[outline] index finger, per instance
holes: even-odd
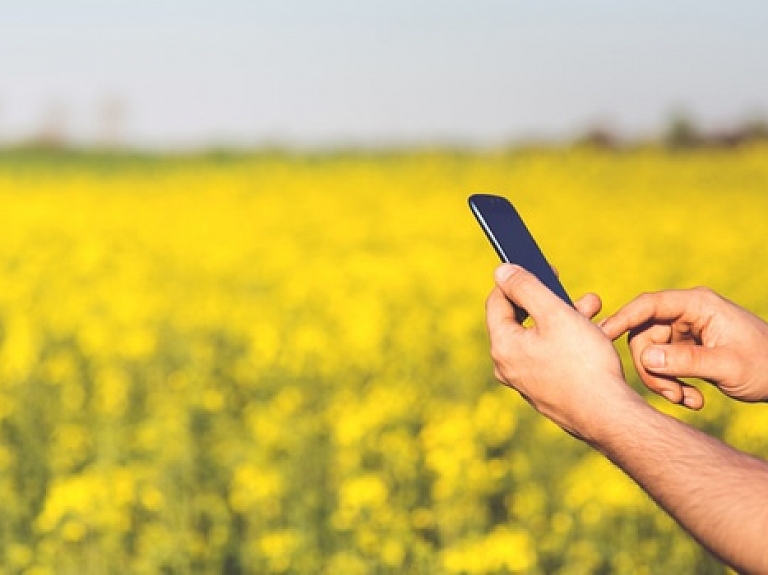
[[[605,319],[600,325],[607,337],[614,340],[624,333],[651,321],[666,322],[672,322],[684,315],[691,303],[691,295],[681,290],[669,290],[660,292],[642,294]]]

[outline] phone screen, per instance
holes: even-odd
[[[532,273],[553,292],[572,307],[573,303],[518,213],[507,199],[495,195],[477,194],[469,197],[469,206],[502,261],[519,265]]]

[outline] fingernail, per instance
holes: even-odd
[[[504,282],[510,278],[517,270],[517,266],[514,266],[510,264],[503,264],[496,268],[495,273],[495,277],[496,281],[500,282]]]
[[[649,368],[662,368],[666,366],[666,355],[664,350],[656,347],[651,347],[644,352],[642,358],[644,365]]]

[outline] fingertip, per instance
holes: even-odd
[[[705,402],[702,393],[696,388],[687,386],[683,388],[683,393],[682,404],[689,409],[697,411],[703,408]]]
[[[696,411],[702,409],[704,402],[704,397],[697,388],[682,384],[684,385],[678,385],[673,388],[667,388],[661,389],[657,392],[670,402],[677,405],[681,405],[689,409]]]
[[[641,366],[636,366],[641,380],[650,391],[663,397],[672,404],[681,404],[684,398],[684,394],[681,382],[673,378],[662,377],[658,377],[648,372]]]
[[[593,293],[587,293],[576,301],[574,302],[574,306],[582,315],[591,319],[601,311],[602,307],[602,302],[598,295]]]
[[[659,393],[666,399],[671,403],[676,404],[680,404],[682,399],[683,399],[682,394],[679,390],[667,389],[662,389]]]

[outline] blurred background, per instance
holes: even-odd
[[[373,2],[288,0],[284,2],[209,1],[111,2],[34,0],[22,3],[4,2],[0,36],[0,141],[5,145],[44,140],[80,146],[122,146],[158,149],[273,146],[286,147],[441,145],[495,147],[532,139],[551,141],[574,138],[599,128],[624,138],[658,137],[673,117],[684,115],[706,132],[721,134],[764,118],[768,105],[768,71],[766,67],[768,8],[757,0],[741,0],[736,6],[683,0],[620,3],[597,0],[575,4],[567,1],[403,1]]]
[[[0,507],[0,572],[34,575],[78,573],[310,573],[345,574],[454,573],[727,573],[627,478],[596,454],[533,412],[527,403],[494,380],[484,323],[484,304],[497,260],[465,206],[468,194],[499,193],[513,200],[573,297],[596,290],[610,312],[642,291],[705,285],[768,318],[765,215],[768,211],[768,8],[764,2],[453,1],[101,1],[0,1]],[[751,453],[768,457],[768,425],[763,406],[738,404],[703,386],[708,405],[695,414],[645,393],[619,340],[628,383],[656,407]]]

